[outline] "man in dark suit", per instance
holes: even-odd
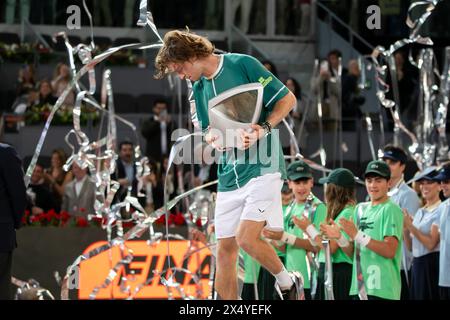
[[[13,251],[16,246],[16,235],[15,230],[21,227],[21,221],[26,205],[26,191],[21,161],[16,152],[11,146],[0,143],[0,300],[4,300],[11,299],[11,281],[12,255]]]
[[[141,129],[142,136],[146,139],[146,155],[149,159],[161,164],[164,155],[169,154],[171,142],[171,136],[172,132],[175,128],[175,123],[172,121],[170,116],[167,112],[167,102],[163,100],[155,100],[153,108],[153,114],[150,118],[143,122]]]
[[[116,168],[111,178],[119,182],[120,187],[116,194],[114,199],[114,203],[123,201],[127,195],[129,189],[130,191],[130,195],[136,197],[137,195],[137,190],[138,182],[136,176],[136,166],[134,162],[134,146],[132,142],[126,141],[122,141],[119,145],[119,158],[116,162]]]

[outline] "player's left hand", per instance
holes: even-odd
[[[256,124],[252,124],[251,127],[252,130],[250,132],[243,130],[241,131],[241,135],[242,149],[247,149],[253,145],[259,139],[264,136],[265,132],[264,130],[260,125]]]

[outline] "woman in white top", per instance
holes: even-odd
[[[437,172],[433,170],[424,170],[417,178],[425,205],[419,209],[413,219],[405,210],[404,229],[404,234],[405,244],[413,255],[411,284],[410,289],[410,296],[412,300],[432,300],[439,299],[439,289],[438,285],[439,269],[439,244],[440,238],[439,234],[440,206],[441,201],[439,196],[440,188],[439,182],[435,179]]]

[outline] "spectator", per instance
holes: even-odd
[[[316,94],[320,94],[321,99],[324,124],[324,130],[332,131],[337,135],[338,124],[341,119],[339,108],[339,98],[340,92],[338,74],[340,66],[340,59],[342,56],[341,52],[337,50],[331,50],[327,56],[327,60],[322,62],[320,68],[319,75],[312,79],[311,86]],[[346,75],[346,70],[342,69],[342,76]]]
[[[71,80],[71,75],[69,66],[63,63],[60,63],[56,66],[53,78],[51,82],[53,93],[56,98],[59,98],[60,96],[69,84]],[[75,101],[74,91],[71,91],[67,96],[64,102],[65,105],[73,106]]]
[[[24,176],[20,160],[16,152],[12,147],[5,144],[0,144],[0,209],[0,222],[0,300],[8,300],[12,298],[11,293],[11,275],[13,251],[17,245],[16,240],[16,229],[19,229],[21,225],[21,220],[25,210],[26,198],[26,189],[24,183]]]
[[[49,211],[51,209],[55,209],[53,197],[49,187],[44,178],[44,169],[43,164],[37,163],[33,172],[31,176],[30,183],[27,190],[27,194],[29,199],[29,208],[32,214],[38,214]]]
[[[406,62],[405,54],[401,51],[397,51],[394,55],[396,67],[397,75],[399,98],[399,104],[398,108],[401,119],[403,119],[408,127],[412,128],[412,121],[417,120],[417,102],[419,98],[419,88],[418,73],[410,64]],[[393,89],[387,93],[386,97],[395,101],[394,96]],[[389,74],[387,82],[392,87],[392,82]]]
[[[392,201],[398,205],[403,209],[406,209],[410,215],[414,217],[417,211],[422,206],[416,192],[405,183],[404,178],[404,174],[408,157],[406,152],[401,147],[390,145],[384,147],[381,159],[387,163],[390,169],[391,174],[389,195]],[[402,283],[401,296],[401,300],[409,300],[409,286],[411,275],[412,254],[403,245],[402,252],[403,255],[401,269],[401,279]]]
[[[37,98],[35,86],[35,71],[33,65],[26,65],[18,71],[19,72],[16,89],[16,98],[13,104],[12,109],[15,113],[23,114],[26,110]]]
[[[414,257],[412,264],[412,272],[410,292],[410,298],[413,300],[439,300],[439,242],[440,238],[439,233],[439,227],[441,208],[438,206],[442,203],[439,197],[440,187],[439,181],[434,177],[438,176],[436,171],[428,172],[423,171],[417,178],[425,202],[425,206],[419,209],[413,218],[407,211],[404,211],[404,233],[405,245],[412,253]]]
[[[348,64],[348,73],[343,76],[342,83],[342,118],[346,118],[350,120],[349,122],[343,124],[344,129],[351,130],[356,130],[356,125],[355,120],[361,118],[362,114],[360,107],[364,104],[365,98],[361,95],[361,91],[358,86],[359,79],[360,75],[360,69],[357,60],[350,60]]]
[[[155,100],[153,107],[153,115],[142,124],[141,132],[147,143],[146,146],[146,154],[148,158],[161,164],[163,154],[168,154],[170,150],[171,139],[171,132],[175,129],[175,125],[167,111],[168,106],[166,100]]]
[[[72,163],[72,173],[74,177],[74,180],[67,184],[64,190],[64,194],[62,203],[61,210],[68,212],[71,216],[87,218],[88,215],[95,214],[94,205],[95,203],[96,187],[95,183],[89,177],[87,168],[83,169],[75,162]]]
[[[137,189],[138,181],[136,177],[136,166],[134,162],[134,146],[132,142],[126,141],[122,141],[119,145],[119,159],[116,160],[116,172],[112,175],[112,179],[118,181],[120,185],[120,187],[117,192],[114,199],[113,203],[125,201],[124,200],[128,193],[132,196],[137,197]]]
[[[7,0],[6,3],[6,7],[5,20],[6,24],[12,24],[16,22],[15,19],[16,0]],[[20,0],[20,22],[25,19],[29,19],[30,9],[30,0]]]
[[[295,107],[292,110],[290,114],[292,118],[293,126],[293,130],[297,139],[301,145],[305,145],[306,141],[302,138],[306,138],[307,134],[304,128],[302,133],[300,131],[302,119],[305,111],[306,111],[302,102],[302,94],[300,85],[295,78],[290,77],[284,83],[286,86],[295,96],[297,98]],[[314,114],[309,109],[307,116],[310,117]]]
[[[34,89],[36,83],[35,82],[35,70],[33,65],[29,64],[28,64],[19,70],[18,80],[17,84],[16,93],[17,96],[20,96],[28,94],[30,90]]]
[[[65,152],[61,149],[56,149],[52,151],[51,161],[51,165],[44,174],[44,178],[50,186],[50,191],[52,192],[54,199],[55,210],[59,212],[64,192],[64,188],[72,179],[72,173],[68,172],[67,174],[63,169],[63,166],[67,159]]]
[[[43,106],[47,104],[48,104],[52,106],[56,103],[57,98],[53,96],[52,91],[51,83],[47,80],[41,80],[39,84],[39,94],[36,98],[35,100],[31,99],[31,104],[34,106]]]

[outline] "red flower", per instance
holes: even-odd
[[[126,221],[128,222],[123,222],[122,225],[123,228],[130,228],[134,227],[134,223],[131,221]]]
[[[61,225],[63,226],[67,223],[70,218],[70,216],[66,211],[62,211],[60,214],[60,218],[62,223]]]
[[[41,218],[42,214],[37,214],[39,215],[34,215],[30,217],[30,223],[40,222],[42,218],[42,216]]]
[[[186,222],[184,217],[182,213],[179,212],[175,215],[174,220],[175,224],[178,225],[185,225],[185,221]]]
[[[156,220],[155,219],[155,224],[158,225],[166,224],[165,223],[165,215],[162,215],[161,217]]]
[[[83,217],[76,217],[76,226],[79,227],[87,227],[88,225],[88,220]]]
[[[81,208],[78,210],[82,213],[85,213],[86,211],[86,209],[85,208]]]
[[[201,228],[202,226],[201,218],[199,217],[196,222],[196,225]]]

